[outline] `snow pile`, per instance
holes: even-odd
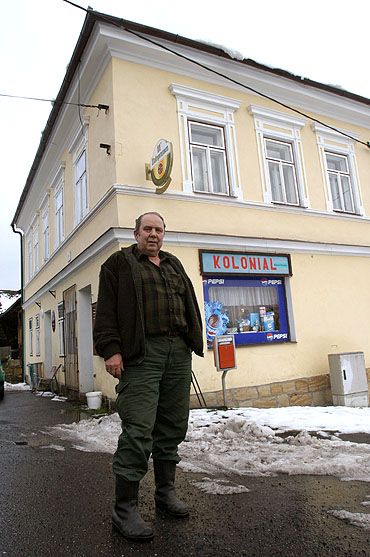
[[[5,390],[10,390],[8,391],[14,390],[12,391],[19,390],[30,390],[31,388],[28,384],[24,383],[18,383],[14,384],[6,382],[5,383]]]
[[[370,531],[370,514],[362,513],[355,513],[344,510],[330,510],[327,512],[337,518],[342,520],[355,526],[363,528]]]
[[[335,476],[343,480],[357,480],[370,482],[370,445],[353,443],[342,440],[332,432],[361,432],[370,433],[370,408],[320,407],[290,407],[264,410],[247,408],[224,411],[195,410],[191,412],[187,437],[179,450],[182,459],[180,466],[185,470],[215,476],[231,473],[250,476],[268,476],[281,474],[296,475],[307,474]],[[73,440],[75,448],[85,451],[114,453],[118,437],[122,430],[118,413],[96,419],[83,420],[77,423],[60,425],[52,429],[60,437]],[[199,488],[208,489],[211,481],[207,478]]]

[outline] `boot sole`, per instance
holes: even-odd
[[[125,533],[121,529],[118,524],[116,524],[113,519],[112,522],[112,526],[126,539],[131,541],[142,542],[147,542],[152,541],[154,537],[154,533],[149,534],[145,536],[135,536],[129,535]]]
[[[184,513],[177,513],[170,510],[165,506],[160,504],[156,503],[156,509],[159,511],[172,517],[179,518],[188,518],[190,513],[188,511]]]

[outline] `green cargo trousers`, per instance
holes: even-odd
[[[116,389],[117,395],[116,407],[122,422],[122,432],[118,441],[118,446],[113,458],[113,472],[127,481],[140,481],[147,471],[150,454],[156,459],[179,462],[178,446],[185,438],[188,425],[191,376],[191,351],[182,337],[159,336],[146,338],[146,353],[144,361],[139,364],[125,367]]]

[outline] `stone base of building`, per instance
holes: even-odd
[[[230,388],[226,390],[226,405],[233,408],[238,407],[271,408],[294,406],[328,406],[333,404],[329,374],[315,376],[261,385],[246,387]],[[218,391],[202,393],[208,408],[225,406],[223,396],[222,388]],[[190,407],[193,409],[203,406],[199,401],[197,395],[192,393],[190,399]],[[367,374],[369,389],[370,391],[370,367]]]

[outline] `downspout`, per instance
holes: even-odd
[[[22,359],[21,357],[22,363],[22,381],[25,382],[26,378],[25,355],[25,323],[23,306],[24,298],[24,258],[23,234],[21,230],[16,228],[14,221],[11,225],[13,232],[20,235],[20,253],[21,275],[21,301],[22,323]]]

